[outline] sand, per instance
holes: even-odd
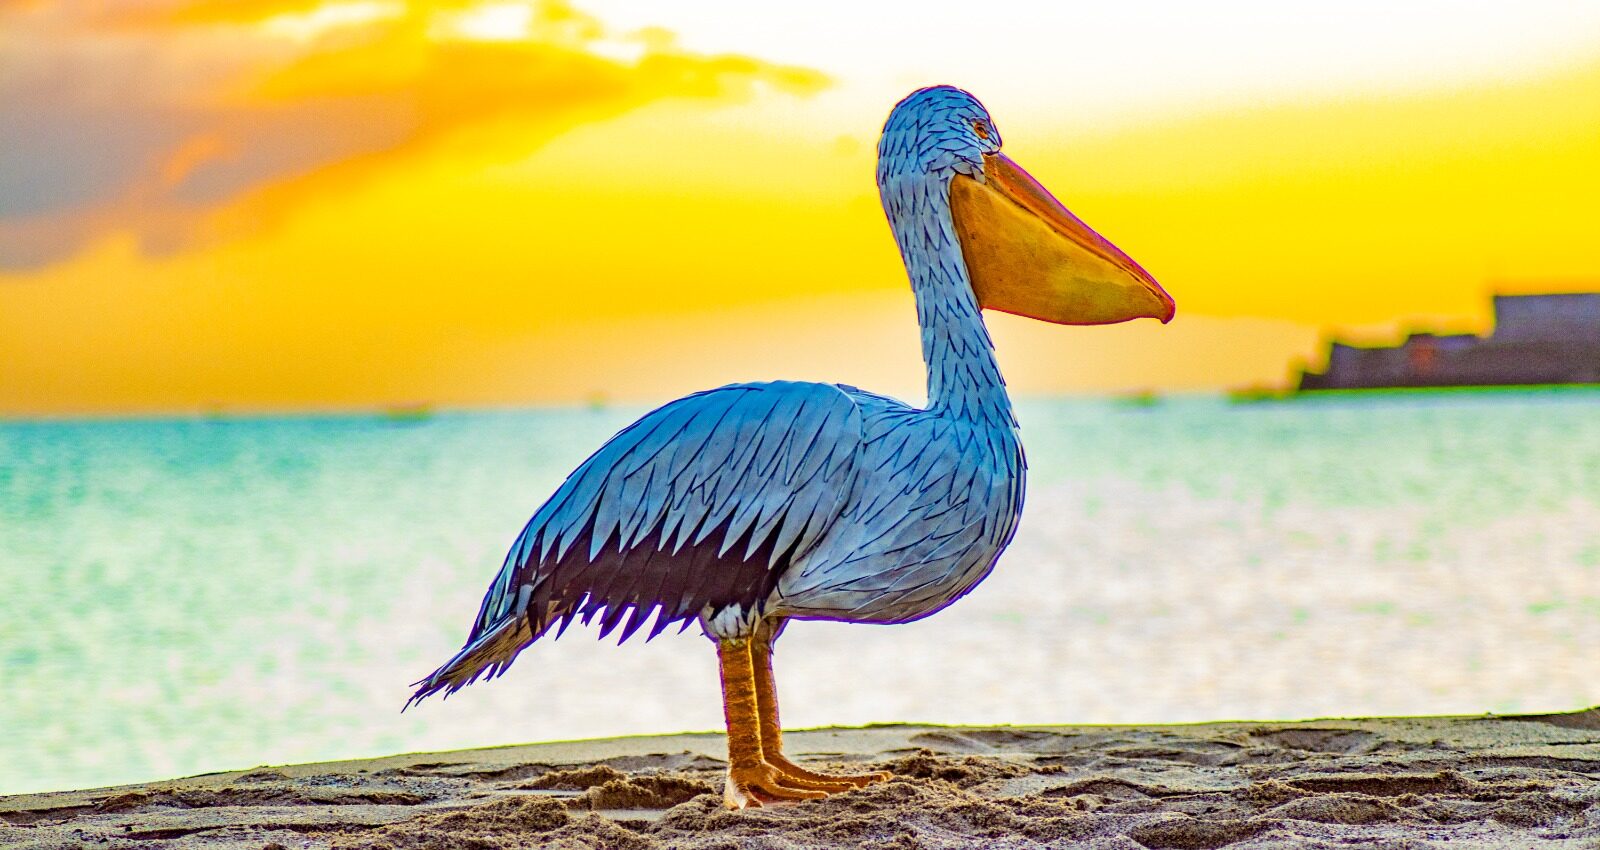
[[[1600,848],[1600,708],[1574,714],[1145,726],[956,727],[890,726],[789,732],[789,750],[806,762],[834,768],[883,767],[898,775],[892,782],[814,802],[729,813],[720,804],[722,736],[699,734],[545,744],[248,770],[135,786],[0,798],[0,846],[8,848],[404,848],[787,848],[1168,848],[1371,847]]]

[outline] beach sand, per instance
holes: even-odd
[[[1600,848],[1600,708],[1572,714],[1145,726],[956,727],[890,726],[788,732],[788,749],[804,762],[839,769],[880,768],[897,774],[891,782],[815,802],[731,812],[721,802],[722,735],[696,734],[531,745],[247,770],[125,787],[0,798],[0,846],[8,848],[480,848],[543,847],[578,848],[1046,847],[1135,848],[1386,847]]]

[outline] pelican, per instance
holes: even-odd
[[[578,467],[526,523],[488,589],[464,648],[421,682],[408,703],[504,673],[520,652],[545,634],[599,618],[601,639],[619,627],[624,642],[654,615],[647,641],[670,625],[697,622],[717,647],[729,750],[724,799],[729,808],[811,799],[885,780],[889,774],[830,775],[801,767],[783,755],[773,664],[773,645],[790,619],[892,624],[921,619],[953,603],[986,577],[1015,532],[1024,498],[1025,462],[1016,420],[980,309],[994,309],[1061,324],[1108,324],[1144,317],[1171,320],[1175,302],[1136,262],[1081,221],[1001,151],[1001,136],[981,102],[959,88],[940,86],[917,90],[892,108],[878,146],[877,185],[914,294],[928,379],[925,409],[846,385],[790,382],[734,384],[664,404],[614,436]]]

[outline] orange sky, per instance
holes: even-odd
[[[1283,380],[1291,359],[1314,355],[1325,328],[1390,332],[1406,319],[1483,330],[1488,288],[1573,287],[1600,281],[1593,200],[1600,192],[1600,49],[1534,50],[1543,60],[1473,69],[1470,53],[1444,78],[1397,66],[1384,82],[1285,63],[1284,81],[1261,89],[1219,78],[1211,95],[1138,86],[1072,110],[1063,105],[1088,83],[1068,73],[1059,102],[1033,70],[1018,83],[913,56],[891,72],[802,38],[772,47],[781,62],[697,46],[717,35],[686,17],[681,32],[621,27],[567,7],[513,2],[119,2],[75,4],[0,2],[0,222],[0,415],[358,407],[415,402],[460,405],[661,397],[736,380],[788,377],[847,381],[915,398],[922,387],[910,297],[871,182],[875,134],[892,101],[918,83],[964,83],[989,105],[1012,154],[1081,216],[1149,268],[1179,302],[1176,322],[1078,330],[992,316],[1003,365],[1019,392],[1214,388]],[[1003,37],[962,45],[1001,56]],[[1243,65],[1239,78],[1272,77]]]

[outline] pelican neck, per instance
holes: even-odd
[[[915,297],[927,376],[928,410],[997,427],[1015,428],[1016,421],[990,337],[975,297],[951,216],[947,180],[932,174],[917,178],[893,180],[882,192],[886,213],[903,258]]]

